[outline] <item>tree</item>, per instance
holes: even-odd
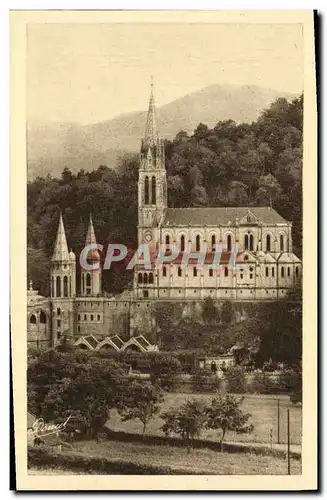
[[[202,316],[203,320],[206,324],[211,325],[215,324],[219,321],[219,317],[218,310],[213,301],[212,297],[208,296],[204,300],[202,304]]]
[[[165,422],[161,428],[166,435],[169,435],[173,433],[179,435],[183,440],[189,452],[193,444],[194,438],[199,436],[204,429],[206,420],[205,406],[203,402],[195,399],[193,399],[188,401],[178,408],[173,408],[161,415],[161,417]]]
[[[220,441],[221,447],[221,451],[223,451],[223,441],[227,431],[232,431],[238,433],[251,433],[254,428],[252,424],[248,425],[248,420],[252,415],[249,413],[243,413],[240,407],[244,399],[245,398],[238,399],[228,394],[224,396],[220,395],[212,399],[209,405],[207,405],[205,410],[206,416],[206,428],[214,430],[221,430],[221,436]]]
[[[135,380],[133,383],[128,385],[128,386],[122,395],[118,405],[118,409],[123,421],[138,419],[143,425],[143,436],[145,433],[147,424],[160,410],[160,406],[163,401],[163,395],[160,389],[148,382],[142,382]]]
[[[106,421],[110,410],[115,406],[126,375],[118,364],[85,352],[58,352],[53,349],[41,353],[30,361],[27,374],[28,388],[28,401],[30,410],[38,417],[42,417],[47,421],[62,422],[69,416],[81,418],[84,422],[84,432],[96,438],[99,431]]]
[[[246,386],[245,373],[243,368],[239,366],[229,368],[226,372],[225,375],[228,385],[228,391],[232,393],[242,393],[246,392]]]
[[[173,356],[171,356],[155,353],[151,355],[150,371],[150,375],[151,381],[154,385],[158,385],[164,390],[170,390],[174,385],[176,381],[177,376],[181,373],[181,365],[178,359]]]

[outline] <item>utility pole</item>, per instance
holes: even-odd
[[[291,473],[290,462],[290,411],[288,407],[287,412],[287,453],[288,471],[288,475],[292,474]]]

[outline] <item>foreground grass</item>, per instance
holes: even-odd
[[[73,444],[74,453],[81,453],[89,456],[104,457],[116,460],[133,460],[133,458],[140,464],[156,466],[172,466],[177,468],[188,469],[194,473],[213,474],[232,474],[267,475],[271,474],[278,475],[282,475],[287,474],[287,463],[285,459],[281,459],[269,456],[258,456],[249,453],[245,454],[236,454],[215,452],[210,450],[192,450],[189,454],[186,449],[167,446],[160,446],[144,445],[140,443],[125,443],[113,441],[104,441],[100,442],[88,441],[83,441]],[[291,474],[301,474],[301,464],[299,460],[291,460]]]
[[[302,432],[302,407],[290,404],[288,396],[256,396],[247,394],[242,405],[243,410],[252,414],[251,422],[254,424],[254,430],[252,434],[248,435],[237,434],[233,432],[226,432],[225,442],[247,442],[270,443],[270,429],[272,429],[272,437],[273,443],[277,443],[277,398],[280,398],[280,443],[287,443],[286,428],[287,408],[290,408],[291,434],[291,444],[300,444]],[[142,433],[142,424],[137,420],[126,422],[122,422],[118,413],[114,409],[110,415],[108,426],[113,429],[127,432]],[[208,395],[173,393],[168,393],[161,408],[163,412],[174,406],[179,406],[189,399],[193,398],[206,400],[212,398],[214,394]],[[149,422],[146,434],[163,436],[161,429],[163,422],[158,415]],[[219,440],[220,431],[205,431],[201,437],[215,441]]]

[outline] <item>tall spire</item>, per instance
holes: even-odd
[[[62,214],[60,211],[60,216],[59,225],[57,233],[56,241],[52,258],[52,261],[64,261],[69,260],[69,255],[66,237]]]
[[[151,89],[150,96],[149,105],[146,124],[145,135],[145,142],[148,144],[154,144],[157,138],[156,124],[156,120],[155,103],[153,89],[154,85],[153,82],[153,77],[151,77]]]
[[[92,215],[90,214],[89,224],[86,239],[86,245],[91,244],[97,243],[96,240],[94,228],[93,224]]]

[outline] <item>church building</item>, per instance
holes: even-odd
[[[76,284],[76,256],[68,247],[63,218],[61,214],[50,269],[51,298],[39,296],[30,283],[27,300],[28,346],[40,348],[58,345],[65,334],[86,348],[92,344],[93,348],[112,347],[118,344],[111,339],[118,336],[140,339],[129,343],[123,342],[119,348],[141,348],[152,351],[153,346],[135,335],[139,331],[149,331],[155,327],[151,313],[154,304],[159,301],[199,302],[208,296],[217,301],[231,300],[237,302],[263,300],[275,300],[284,296],[301,277],[301,260],[293,253],[292,236],[292,223],[284,219],[271,207],[233,207],[171,208],[167,207],[167,188],[164,141],[157,134],[155,104],[152,85],[144,137],[141,142],[138,188],[138,244],[149,244],[152,266],[150,270],[139,264],[134,269],[133,289],[115,297],[105,296],[102,289],[102,272],[100,264],[95,270],[82,269],[80,283]],[[155,260],[162,245],[170,245],[178,249],[176,257],[156,266]],[[91,215],[84,245],[97,244]],[[88,263],[100,263],[99,250],[92,250],[88,256]],[[197,255],[205,248],[204,266],[199,264]],[[236,249],[234,266],[230,266],[232,250]],[[186,265],[183,260],[184,252],[190,252],[190,257]],[[219,250],[219,266],[212,266],[216,261],[215,257]]]

